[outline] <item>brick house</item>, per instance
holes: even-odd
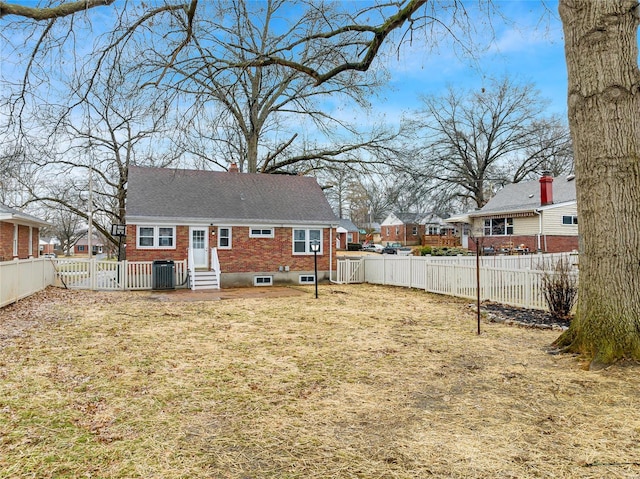
[[[33,216],[8,207],[4,205],[0,204],[0,261],[9,261],[15,259],[26,259],[39,256],[39,239],[40,229],[50,224]]]
[[[405,246],[419,245],[424,234],[425,228],[423,221],[425,214],[415,213],[390,213],[380,225],[381,244],[385,245],[388,243],[400,243]]]
[[[340,219],[338,225],[336,232],[336,249],[348,250],[348,243],[360,243],[360,234],[359,230],[351,220],[347,219]]]
[[[450,218],[445,221],[458,224],[466,234],[481,237],[483,248],[492,249],[496,252],[505,252],[538,251],[554,253],[578,250],[579,246],[577,207],[574,175],[553,178],[546,173],[538,180],[522,182],[505,186],[480,210]],[[463,245],[467,242],[470,249],[475,250],[474,242],[463,237]]]
[[[234,167],[228,172],[222,172],[156,168],[131,167],[129,171],[126,216],[126,258],[131,261],[170,260],[189,260],[189,268],[204,275],[219,268],[219,281],[222,286],[261,285],[280,283],[313,283],[314,265],[313,244],[319,244],[317,255],[318,279],[327,279],[335,268],[334,249],[337,220],[325,196],[314,177],[240,173]]]
[[[88,234],[89,233],[85,234],[77,240],[73,247],[73,255],[77,255],[82,256],[82,255],[89,256],[89,249]],[[91,248],[94,256],[105,252],[105,248],[104,241],[95,234],[93,234]]]

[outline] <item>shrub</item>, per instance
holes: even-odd
[[[570,318],[571,312],[577,299],[577,274],[572,270],[570,258],[560,258],[557,263],[549,268],[543,268],[544,272],[542,280],[543,284],[543,291],[549,310],[553,317],[566,320]]]
[[[452,247],[444,246],[442,247],[433,247],[431,254],[435,256],[447,256],[468,255],[469,251],[466,249],[458,247]]]
[[[359,243],[348,243],[347,248],[348,251],[358,251],[362,250],[362,245]]]
[[[424,256],[429,255],[432,253],[432,247],[430,246],[420,246],[422,247],[415,248],[413,251],[414,255],[420,256]]]

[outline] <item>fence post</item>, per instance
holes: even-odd
[[[524,284],[525,286],[525,299],[524,297],[525,308],[530,309],[531,303],[531,278],[530,271],[528,268],[524,270],[525,278]]]
[[[96,276],[95,259],[91,258],[90,258],[88,266],[88,271],[90,278],[90,288],[92,291],[96,290]]]
[[[121,287],[122,290],[126,290],[127,285],[128,281],[128,271],[127,260],[123,260],[119,262],[120,274],[119,280]]]
[[[387,284],[386,267],[387,259],[387,255],[383,255],[383,266],[382,271],[383,275],[382,284],[385,285]]]

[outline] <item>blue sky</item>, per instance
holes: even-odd
[[[402,112],[416,108],[421,95],[438,95],[445,94],[449,86],[461,91],[473,89],[477,90],[488,85],[490,79],[507,76],[520,83],[532,83],[540,92],[541,97],[549,101],[547,113],[566,117],[567,78],[561,22],[557,14],[557,2],[543,2],[539,0],[513,0],[495,2],[510,21],[503,23],[498,19],[488,31],[480,32],[478,46],[482,49],[471,56],[463,56],[451,42],[444,42],[434,51],[425,49],[417,42],[402,49],[399,58],[385,60],[391,75],[390,87],[383,91],[375,106],[376,114],[384,113],[389,122]]]

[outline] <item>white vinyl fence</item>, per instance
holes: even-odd
[[[376,256],[371,255],[361,257],[339,258],[336,276],[336,283],[357,283],[362,282],[416,288],[435,293],[471,299],[477,298],[476,285],[477,281],[476,260],[475,256],[444,257],[423,257],[384,255]],[[526,308],[548,310],[544,296],[543,285],[544,267],[548,270],[562,258],[568,258],[575,267],[578,256],[566,254],[545,255],[503,256],[480,257],[480,297],[482,301],[491,301]],[[573,274],[577,274],[577,267]]]
[[[148,290],[153,289],[153,262],[104,261],[93,259],[71,258],[39,258],[34,259],[0,262],[0,307],[4,306],[29,296],[52,285],[74,289],[107,290]],[[175,261],[173,284],[177,288],[186,286],[187,274],[187,261]]]
[[[59,258],[54,260],[58,279],[56,285],[74,289],[107,290],[149,290],[153,288],[153,261],[144,262],[114,261],[90,259]],[[184,286],[187,276],[187,261],[175,261],[175,269],[173,283],[176,287]]]
[[[55,271],[52,263],[48,259],[43,258],[19,260],[0,262],[0,308],[29,296],[53,284],[55,279]]]

